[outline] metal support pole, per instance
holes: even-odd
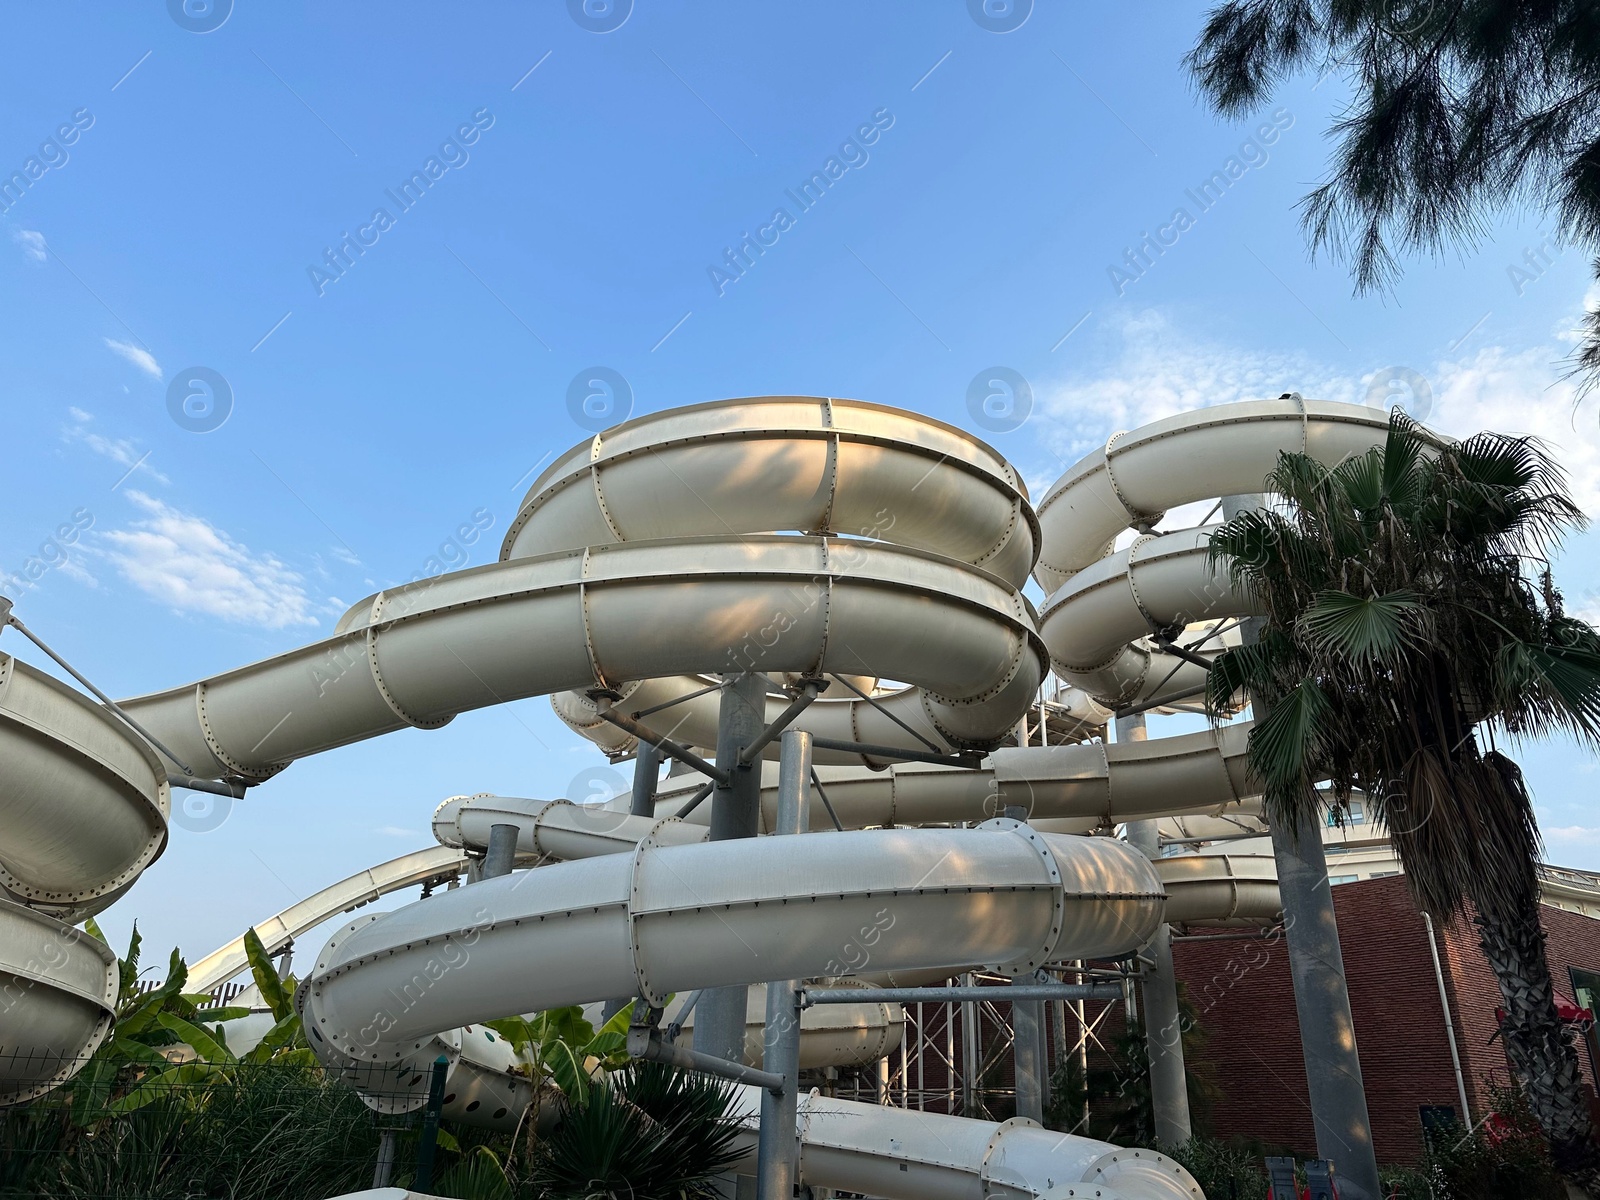
[[[1180,1014],[1171,944],[1171,926],[1162,923],[1145,950],[1156,966],[1143,977],[1146,1046],[1149,1063],[1155,1141],[1161,1146],[1178,1147],[1192,1138],[1192,1121],[1188,1098]],[[1162,856],[1157,821],[1128,822],[1126,829],[1128,842],[1155,862]],[[1147,740],[1146,717],[1142,714],[1116,717],[1115,732],[1118,744]]]
[[[1042,1028],[1040,1000],[1013,999],[1011,1005],[1014,1036],[1013,1050],[1014,1054],[1017,1116],[1043,1123],[1043,1086],[1044,1066],[1041,1041]]]
[[[1456,1038],[1448,994],[1440,960],[1434,926],[1431,915],[1424,911],[1423,916],[1425,924],[1436,982],[1438,987],[1444,1019],[1445,1030],[1452,1060],[1461,1108],[1461,1124],[1463,1128],[1473,1128],[1472,1120]]]
[[[518,836],[518,826],[506,823],[496,823],[491,826],[488,844],[484,858],[481,878],[485,880],[511,874],[514,865]]]
[[[1086,1018],[1086,1006],[1084,1000],[1080,999],[1073,1002],[1074,1012],[1078,1028],[1078,1038],[1076,1050],[1078,1060],[1079,1076],[1085,1087],[1081,1127],[1084,1136],[1088,1136],[1090,1128],[1090,1104],[1087,1085],[1088,1077],[1088,1048],[1090,1033]],[[1081,971],[1084,964],[1079,959],[1076,964]]]
[[[412,1189],[425,1192],[431,1187],[436,1145],[448,1067],[448,1059],[442,1054],[436,1058],[432,1068],[429,1090],[418,1150],[417,1167]]]
[[[1342,1178],[1341,1193],[1345,1200],[1377,1200],[1382,1195],[1322,838],[1318,827],[1298,831],[1270,822],[1307,1082],[1319,1157],[1336,1161]],[[1265,507],[1260,494],[1224,497],[1223,514],[1227,521],[1248,510]],[[1260,618],[1251,618],[1241,623],[1241,639],[1246,646],[1259,641]]]
[[[757,836],[760,825],[760,770],[738,764],[740,750],[756,741],[765,728],[766,677],[755,672],[726,676],[720,704],[716,769],[709,774],[721,776],[713,793],[709,838],[714,841]],[[732,986],[705,990],[700,1001],[695,1026],[695,1047],[699,1051],[735,1062],[744,1062],[744,1039],[747,1016],[747,986]]]
[[[379,1129],[379,1145],[372,1186],[376,1189],[386,1188],[390,1185],[396,1156],[396,1130],[390,1126]]]
[[[826,683],[819,680],[806,680],[803,684],[800,694],[759,734],[755,740],[741,749],[738,758],[738,764],[742,767],[750,766],[761,754],[765,747],[782,734],[816,698]]]
[[[657,746],[641,741],[638,746],[635,760],[630,807],[630,814],[638,816],[653,816],[656,790],[660,766],[664,756]]]
[[[758,1147],[757,1200],[792,1200],[798,1181],[799,1143],[796,1129],[801,1018],[799,980],[782,980],[767,983],[763,1067],[767,1073],[781,1076],[785,1082],[781,1093],[762,1093]],[[787,835],[806,833],[811,766],[811,733],[788,729],[782,733],[778,797],[774,834]]]
[[[972,1117],[978,1116],[977,1094],[979,1089],[978,1075],[980,1056],[980,1040],[978,1007],[976,999],[962,1000],[962,1115]],[[971,972],[962,975],[962,985],[969,988],[973,985]]]

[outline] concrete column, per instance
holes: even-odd
[[[715,788],[711,798],[710,841],[758,836],[760,822],[760,761],[750,767],[740,767],[737,760],[741,748],[754,742],[765,726],[766,678],[759,673],[724,676],[715,764],[732,775],[731,786]],[[704,990],[697,1007],[694,1049],[736,1062],[744,1062],[744,1036],[746,1021],[747,987],[739,986]]]
[[[782,1096],[762,1092],[758,1150],[758,1200],[793,1200],[798,1179],[799,1144],[796,1130],[801,1016],[799,997],[800,980],[771,981],[767,984],[763,1068],[786,1079]],[[782,733],[780,771],[775,834],[788,835],[806,833],[812,757],[811,733],[791,729]]]
[[[1320,827],[1294,831],[1271,821],[1272,841],[1285,920],[1286,936],[1318,1155],[1336,1163],[1342,1200],[1378,1200],[1382,1196]],[[1261,495],[1225,497],[1222,510],[1225,520],[1265,503]],[[1258,641],[1261,619],[1249,618],[1240,629],[1246,645]]]
[[[1144,977],[1143,985],[1146,1040],[1149,1063],[1155,1140],[1164,1147],[1175,1147],[1190,1140],[1192,1133],[1175,973],[1171,949],[1171,927],[1163,923],[1144,951],[1156,964]],[[1157,821],[1128,822],[1126,839],[1154,862],[1161,856]],[[1142,713],[1116,719],[1115,728],[1117,743],[1147,740],[1146,716]]]

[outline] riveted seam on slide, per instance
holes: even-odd
[[[1153,524],[1161,519],[1166,513],[1145,513],[1137,509],[1130,503],[1116,478],[1113,463],[1116,443],[1126,435],[1127,431],[1118,431],[1109,438],[1104,449],[1104,465],[1107,478],[1117,499],[1122,506],[1128,518],[1128,524],[1135,527],[1141,524]]]
[[[217,760],[234,773],[254,778],[264,777],[260,771],[246,767],[230,756],[224,748],[210,725],[207,715],[206,702],[207,683],[203,681],[195,685],[197,719],[202,735],[210,751]]]
[[[421,729],[435,729],[449,723],[454,714],[438,718],[424,719],[416,717],[407,711],[392,693],[382,676],[378,651],[378,642],[380,623],[377,619],[386,594],[381,594],[374,606],[374,622],[365,628],[365,643],[370,674],[376,688],[388,708],[400,719],[410,726]]]
[[[606,527],[619,542],[626,542],[627,538],[611,513],[611,506],[605,502],[605,489],[600,486],[600,464],[596,462],[589,462],[589,478],[594,482],[595,502],[600,508],[600,515],[605,518]],[[595,442],[601,439],[598,433],[595,437]]]
[[[531,841],[534,852],[542,856],[551,854],[543,845],[540,837],[546,818],[552,810],[561,805],[576,806],[569,800],[562,798],[550,802],[534,819]]]
[[[665,1008],[668,998],[657,991],[650,981],[641,952],[639,933],[641,890],[640,871],[648,852],[655,847],[655,833],[659,823],[638,844],[631,856],[629,872],[629,901],[626,907],[628,940],[630,959],[639,989],[639,994],[650,1007]]]
[[[598,659],[595,649],[591,626],[589,606],[589,577],[592,553],[592,548],[586,547],[583,552],[579,584],[579,602],[580,616],[583,627],[585,649],[590,665],[595,688],[607,688],[611,686]]]

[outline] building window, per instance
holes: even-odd
[[[1400,871],[1382,871],[1378,872],[1374,872],[1368,877],[1373,879],[1391,877],[1399,875]]]
[[[1329,875],[1329,881],[1330,885],[1338,885],[1358,881],[1359,876],[1355,874]]]
[[[1573,989],[1574,999],[1578,1007],[1594,1011],[1600,1004],[1600,973],[1571,966],[1569,976]],[[1596,1078],[1600,1078],[1600,1045],[1593,1025],[1582,1030],[1582,1039],[1589,1055],[1591,1068]]]
[[[1343,825],[1359,825],[1365,823],[1364,805],[1362,801],[1352,799],[1348,806],[1348,810],[1343,813]],[[1340,825],[1340,810],[1334,809],[1327,814],[1327,824],[1331,827]]]

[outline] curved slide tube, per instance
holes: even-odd
[[[1173,694],[1189,684],[1147,635],[1243,610],[1206,570],[1199,533],[1157,536],[1107,558],[1120,528],[1148,530],[1164,509],[1224,492],[1255,491],[1283,448],[1335,459],[1380,439],[1384,413],[1292,399],[1208,410],[1119,436],[1052,488],[1035,521],[1016,473],[986,445],[939,423],[857,402],[782,397],[708,404],[629,422],[572,450],[536,481],[506,540],[502,562],[385,591],[350,609],[329,639],[198,683],[127,702],[130,712],[204,777],[260,782],[298,757],[408,726],[437,727],[459,712],[536,694],[625,692],[623,706],[703,672],[825,673],[902,680],[910,689],[883,698],[915,729],[946,748],[993,749],[1033,704],[1050,655],[1104,707]],[[1125,954],[1170,914],[1157,868],[1124,845],[991,820],[978,829],[868,830],[817,838],[706,843],[688,822],[597,832],[586,811],[541,807],[525,852],[599,855],[483,882],[353,923],[331,940],[298,997],[314,1044],[337,1070],[394,1074],[457,1037],[462,1062],[481,1019],[571,1002],[819,975],[952,969],[979,963],[1025,972],[1053,959]],[[81,696],[12,668],[0,706],[2,796],[22,835],[0,832],[0,887],[33,905],[74,916],[109,902],[164,845],[167,796],[160,760]],[[1239,771],[1242,729],[1132,747],[1078,746],[996,753],[987,773],[896,767],[873,780],[823,777],[849,825],[982,820],[1017,803],[1038,819],[1100,826],[1137,816],[1241,812],[1251,790]],[[19,1004],[43,998],[83,1055],[104,1033],[109,952],[83,938],[71,963],[50,964]],[[1245,860],[1213,856],[1204,866],[1162,866],[1176,911],[1234,921],[1266,919],[1269,882]],[[873,707],[834,692],[795,725],[914,750],[922,743]],[[1042,624],[1017,589],[1031,568],[1052,593]],[[1059,1195],[1048,1163],[1030,1162],[1022,1196]],[[74,827],[42,799],[59,784],[84,811]],[[985,1184],[996,1128],[987,1129],[983,1151],[959,1170]],[[871,961],[851,962],[847,946],[873,931]],[[11,979],[31,980],[27,961],[0,963]],[[309,909],[272,932],[285,941]]]
[[[816,771],[835,813],[845,828],[981,822],[1019,806],[1030,820],[1077,821],[1076,827],[1055,826],[1056,831],[1089,833],[1129,821],[1197,814],[1251,816],[1260,808],[1245,762],[1248,726],[1240,723],[1152,741],[1024,748],[1005,747],[991,753],[980,770],[921,763],[898,763],[880,771],[821,766]],[[707,780],[696,772],[665,778],[657,792],[657,814],[675,815]],[[776,809],[777,771],[767,764],[762,775],[762,829],[772,829]],[[814,833],[832,830],[832,820],[815,791],[810,796],[810,828]],[[684,821],[703,827],[710,818],[702,803]],[[629,798],[625,794],[608,803],[607,808],[625,809]]]
[[[1035,563],[1039,530],[1020,477],[1000,454],[960,429],[902,410],[841,398],[759,397],[699,404],[646,415],[601,433],[558,458],[532,485],[503,543],[502,559],[696,533],[743,534],[788,531],[857,537],[931,551],[983,569],[1020,588]]]
[[[104,943],[86,933],[22,905],[0,899],[0,1040],[0,1106],[40,1096],[76,1073],[111,1030],[119,982],[116,957]]]
[[[111,1028],[118,983],[115,955],[101,941],[68,923],[99,911],[115,900],[166,847],[170,794],[165,774],[151,749],[106,709],[59,681],[8,655],[0,654],[0,1106],[41,1095],[76,1072],[102,1042]]]
[[[346,612],[330,639],[190,686],[125,701],[124,707],[204,776],[263,780],[297,757],[404,727],[437,727],[462,711],[539,694],[620,687],[636,680],[709,671],[864,675],[899,679],[947,746],[989,747],[1008,734],[1033,701],[1047,665],[1030,606],[1017,590],[1034,558],[1034,523],[1016,472],[983,443],[936,421],[856,402],[771,398],[717,402],[629,422],[571,451],[536,480],[504,548],[504,561],[381,592]],[[778,535],[760,530],[839,530],[854,537]],[[896,727],[888,744],[921,747]]]
[[[1049,594],[1041,628],[1061,676],[1107,707],[1150,703],[1160,697],[1190,694],[1205,681],[1199,666],[1149,644],[1144,635],[1218,616],[1246,615],[1249,607],[1205,561],[1203,530],[1150,537],[1149,530],[1172,508],[1221,496],[1257,492],[1283,452],[1303,452],[1328,465],[1384,442],[1389,414],[1377,409],[1291,397],[1238,403],[1177,415],[1112,437],[1103,449],[1085,456],[1062,476],[1040,503],[1041,553],[1033,575]],[[1131,547],[1112,555],[1115,539],[1130,527],[1142,533]]]
[[[437,727],[462,711],[573,688],[606,688],[629,679],[707,669],[872,673],[874,667],[924,688],[924,700],[951,741],[990,744],[1010,731],[1037,691],[1046,665],[1026,604],[1010,586],[974,567],[888,545],[769,535],[628,544],[489,565],[380,593],[347,612],[330,639],[185,687],[124,702],[125,709],[204,776],[264,779],[296,758],[408,726]]]
[[[1291,397],[1226,404],[1157,420],[1134,431],[1115,434],[1102,450],[1090,453],[1068,470],[1037,505],[1042,541],[1034,576],[1047,592],[1057,591],[1076,573],[1109,554],[1118,535],[1126,529],[1153,526],[1169,509],[1219,496],[1258,493],[1283,452],[1305,453],[1328,466],[1385,441],[1389,414],[1375,408]]]
[[[18,901],[76,920],[110,904],[166,847],[170,794],[165,772],[152,750],[108,710],[61,682],[7,655],[0,654],[0,887]]]
[[[362,871],[321,890],[253,926],[267,953],[274,956],[289,946],[293,939],[341,912],[350,911],[402,889],[445,877],[456,878],[466,872],[467,858],[457,849],[440,845],[409,853]],[[208,992],[238,975],[249,964],[242,935],[190,965],[187,984],[189,992]]]
[[[1092,1139],[1049,1131],[1021,1118],[998,1123],[944,1116],[825,1097],[814,1091],[798,1098],[797,1128],[800,1146],[800,1175],[809,1185],[903,1200],[1205,1200],[1197,1181],[1175,1160],[1151,1150],[1127,1149]],[[745,1175],[754,1171],[760,1107],[758,1088],[737,1086],[732,1114],[745,1130],[737,1144],[746,1154],[734,1170]],[[392,1187],[348,1194],[336,1200],[436,1200],[423,1194]]]
[[[1115,956],[1146,942],[1161,919],[1164,894],[1150,862],[1120,842],[1035,833],[1016,821],[996,821],[974,830],[860,831],[827,838],[765,839],[655,847],[647,840],[633,853],[565,863],[478,883],[389,913],[357,920],[330,940],[297,997],[313,1045],[366,1062],[394,1061],[418,1050],[433,1031],[503,1015],[628,994],[662,1005],[672,992],[785,978],[844,975],[871,963],[872,969],[959,967],[975,962],[1022,974],[1063,958]],[[526,962],[542,963],[536,974],[518,966]]]

